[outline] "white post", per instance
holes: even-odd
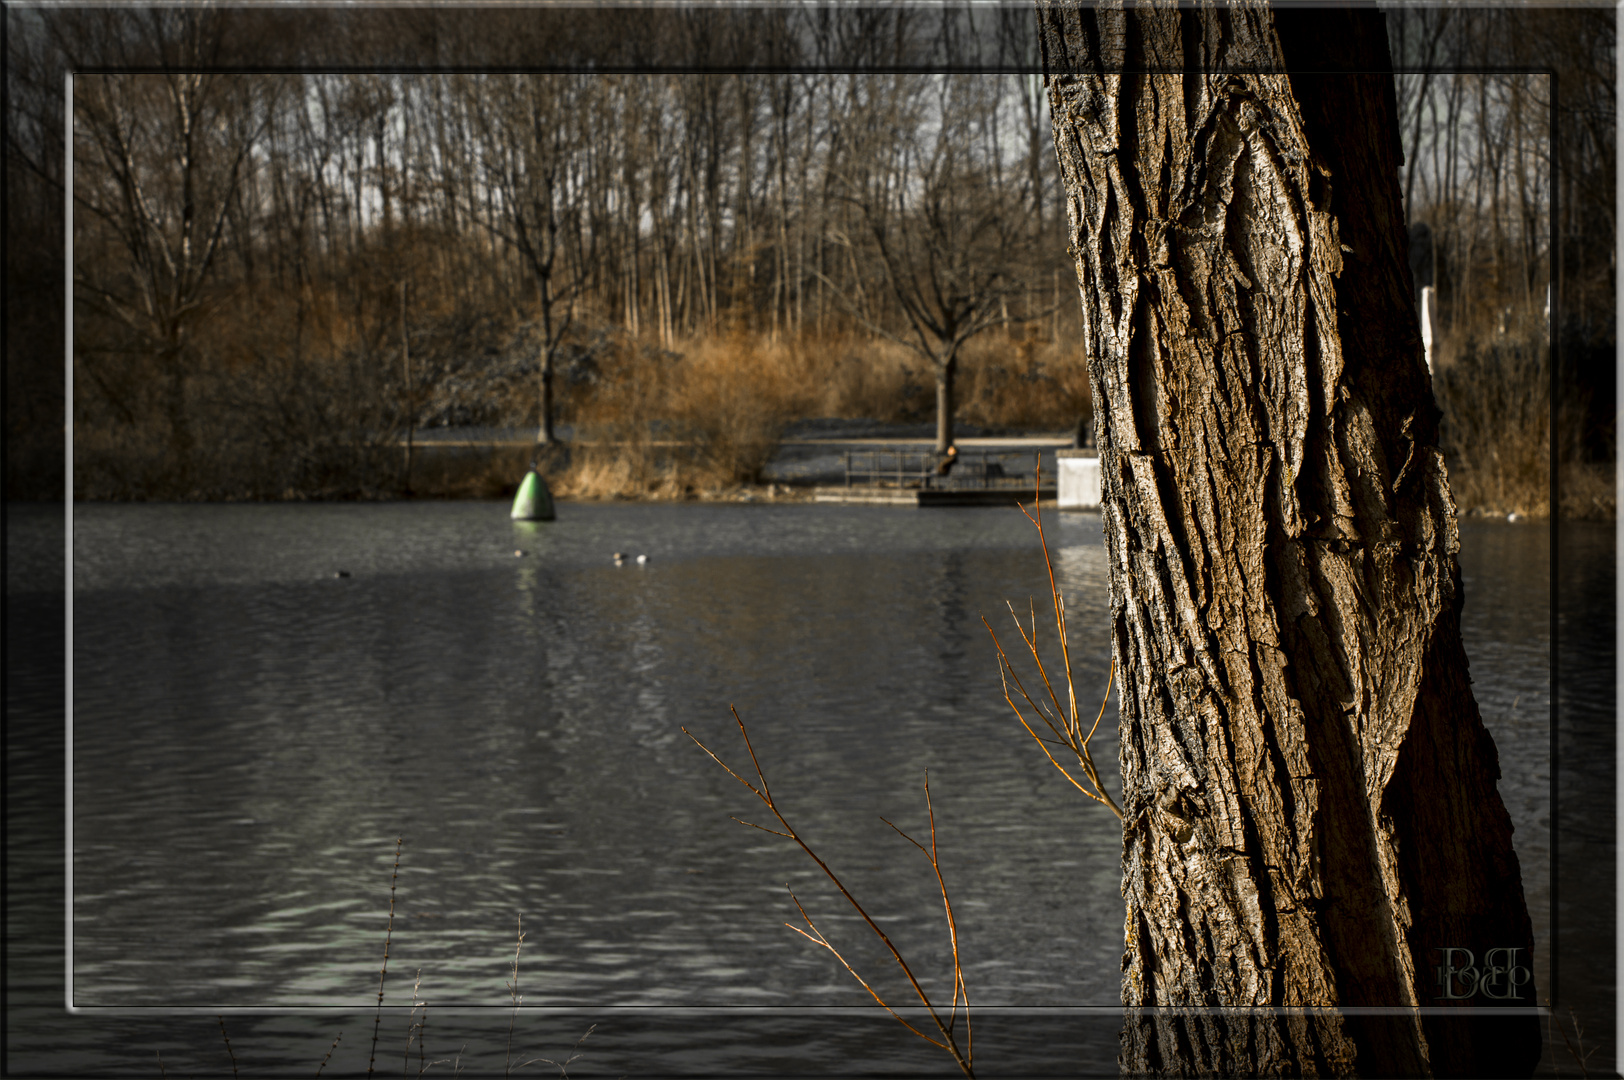
[[[1435,287],[1427,286],[1421,290],[1420,328],[1429,375],[1433,370],[1433,337],[1432,310]]]

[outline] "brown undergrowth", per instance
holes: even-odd
[[[1452,494],[1461,513],[1502,516],[1549,517],[1553,512],[1566,519],[1610,520],[1616,518],[1617,504],[1613,463],[1585,461],[1583,448],[1586,401],[1560,400],[1553,418],[1549,343],[1542,309],[1509,314],[1504,322],[1461,327],[1441,336],[1434,359],[1433,390],[1442,414],[1440,442],[1446,458]],[[1553,453],[1559,464],[1559,498],[1553,507],[1551,481]]]
[[[436,448],[423,444],[422,433],[440,424],[531,429],[539,425],[540,374],[509,361],[524,348],[519,338],[484,367],[448,359],[467,338],[414,345],[413,376],[377,352],[390,344],[385,325],[371,351],[334,348],[331,355],[272,341],[251,348],[224,334],[169,393],[156,376],[103,386],[121,367],[89,358],[79,365],[74,440],[74,490],[76,499],[200,501],[497,497],[512,491],[533,453],[529,447],[505,446]],[[791,340],[742,329],[661,344],[585,320],[555,359],[555,422],[571,429],[569,453],[551,457],[549,483],[564,498],[702,498],[756,483],[789,421],[821,416],[916,424],[934,417],[934,379],[902,345],[843,331]],[[1075,350],[1028,330],[988,332],[965,347],[957,379],[958,420],[992,427],[1069,429],[1089,406],[1087,375]],[[404,446],[409,430],[418,432],[410,464]]]
[[[1612,521],[1617,519],[1617,494],[1615,465],[1610,462],[1589,462],[1573,461],[1562,464],[1559,479],[1559,507],[1561,516],[1568,520]]]
[[[1530,334],[1499,334],[1487,339],[1465,336],[1451,348],[1441,349],[1434,373],[1434,392],[1443,414],[1440,437],[1449,470],[1451,491],[1461,511],[1544,517],[1550,514],[1551,422],[1549,384],[1549,351],[1544,341]]]

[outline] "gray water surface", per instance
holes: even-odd
[[[886,1021],[804,1022],[821,1007],[873,1011],[871,999],[829,954],[783,926],[799,919],[785,886],[882,995],[901,1002],[907,987],[819,870],[788,841],[740,826],[729,815],[774,826],[766,809],[681,733],[684,725],[741,772],[750,762],[727,708],[738,706],[781,808],[901,947],[930,991],[947,997],[951,955],[929,864],[879,818],[928,841],[923,785],[927,768],[965,969],[988,1067],[1002,1038],[1011,1072],[1114,1072],[1115,1027],[1064,1022],[1039,1039],[1008,1026],[1059,1006],[1116,1005],[1122,930],[1118,821],[1077,792],[1038,752],[1004,704],[983,613],[1014,643],[1005,602],[1047,592],[1035,530],[1011,508],[928,510],[826,505],[567,505],[553,524],[512,524],[498,503],[77,506],[72,552],[72,1001],[81,1008],[319,1006],[353,1017],[374,1006],[394,881],[388,1000],[437,1006],[505,1007],[519,919],[525,934],[518,985],[525,1004],[575,1009],[547,1034],[558,1051],[596,1019],[604,1024],[575,1067],[712,1072],[940,1070],[939,1052]],[[1479,704],[1498,745],[1538,947],[1538,985],[1549,985],[1551,893],[1549,532],[1543,527],[1463,522],[1464,628]],[[1081,696],[1095,708],[1107,676],[1106,571],[1097,514],[1048,515]],[[233,1035],[270,1061],[296,1019],[267,1017]],[[1116,795],[1114,707],[1095,739],[1096,759]],[[364,1068],[354,1030],[324,1076]],[[132,1052],[127,1028],[93,1059],[110,1068]],[[614,565],[613,551],[651,560]]]
[[[528,945],[527,1003],[620,1005],[861,1004],[867,996],[849,975],[780,924],[795,916],[786,882],[866,961],[872,949],[817,867],[785,841],[732,823],[767,813],[680,731],[686,725],[739,769],[750,765],[727,706],[737,706],[790,817],[931,972],[949,961],[929,864],[878,819],[924,829],[927,768],[977,996],[985,1004],[1113,1004],[1120,928],[1115,817],[1073,795],[1007,714],[982,613],[1042,586],[1035,531],[1015,511],[898,515],[868,508],[579,506],[548,526],[514,526],[488,505],[445,505],[87,508],[76,521],[74,601],[74,1001],[81,1005],[302,1005],[363,1003],[375,996],[396,838],[405,837],[390,958],[444,1005],[498,1000],[522,916]],[[1104,690],[1103,546],[1084,518],[1056,525],[1062,586],[1075,595],[1077,670],[1088,695]],[[650,555],[647,565],[611,563],[613,550]],[[1097,753],[1115,762],[1109,734]]]

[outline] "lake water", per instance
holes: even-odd
[[[750,764],[727,706],[738,707],[782,810],[892,936],[931,992],[947,996],[950,953],[929,863],[879,819],[926,838],[926,770],[976,1018],[977,1059],[987,1074],[1115,1072],[1121,917],[1118,822],[1047,764],[1005,706],[983,613],[1009,641],[1007,601],[1045,593],[1035,530],[1013,509],[924,510],[832,505],[563,505],[556,523],[514,524],[499,503],[78,506],[75,512],[72,591],[72,988],[78,1064],[150,1076],[155,1052],[181,1073],[224,1063],[215,1014],[224,1014],[238,1058],[270,1070],[313,1068],[339,1030],[347,1032],[323,1075],[365,1073],[394,879],[382,1046],[401,1054],[415,976],[430,1008],[428,1054],[502,1071],[516,934],[522,917],[521,1016],[515,1046],[560,1061],[593,1022],[575,1073],[939,1072],[950,1061],[885,1017],[828,953],[783,926],[798,919],[785,885],[889,1001],[906,1002],[907,986],[814,864],[786,841],[736,824],[730,814],[766,824],[766,810],[681,733],[685,725],[738,770]],[[1465,629],[1479,703],[1500,750],[1546,993],[1552,926],[1550,536],[1546,527],[1464,522]],[[1567,804],[1600,819],[1574,834],[1591,858],[1561,861],[1562,957],[1611,952],[1611,906],[1595,915],[1594,849],[1611,851],[1611,793],[1569,769],[1613,738],[1569,721],[1558,744]],[[1048,515],[1082,698],[1097,702],[1107,676],[1106,570],[1097,514]],[[1606,655],[1588,657],[1560,685],[1576,716],[1612,700],[1594,671],[1611,662],[1611,532],[1595,532],[1561,570],[1608,580]],[[13,521],[9,568],[48,563],[61,529],[43,512]],[[13,724],[10,751],[25,788],[52,770],[50,733]],[[49,683],[6,689],[11,716],[49,715]],[[50,599],[8,577],[8,592],[48,626]],[[1114,796],[1116,743],[1108,720],[1094,749]],[[45,640],[7,647],[48,669]],[[24,854],[45,862],[54,841],[47,828]],[[1560,986],[1588,977],[1582,958],[1558,974]],[[612,551],[651,559],[615,566]]]

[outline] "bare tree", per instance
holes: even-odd
[[[163,383],[163,408],[175,462],[183,478],[190,467],[194,441],[186,400],[186,381],[192,361],[190,335],[206,304],[229,211],[252,162],[251,153],[267,122],[277,82],[206,73],[219,42],[214,15],[206,11],[150,9],[129,16],[133,28],[173,52],[174,69],[160,75],[84,75],[75,80],[75,153],[86,155],[96,166],[75,173],[75,211],[96,220],[108,241],[122,248],[125,258],[109,264],[93,242],[74,263],[75,301],[122,325],[154,357]]]
[[[860,223],[881,273],[881,287],[904,318],[905,330],[892,329],[864,299],[860,285],[837,291],[854,315],[874,332],[905,345],[926,362],[935,375],[937,408],[936,451],[944,454],[953,441],[955,377],[964,344],[982,332],[1007,320],[1008,298],[1023,293],[1031,266],[1030,227],[1022,209],[995,180],[995,160],[975,154],[974,124],[987,105],[981,97],[994,88],[988,79],[945,75],[921,82],[916,89],[928,92],[909,100],[898,93],[880,100],[869,99],[864,137],[892,147],[889,159],[861,156],[841,176],[843,196],[860,210]],[[858,245],[851,235],[837,232],[837,239],[850,249]]]
[[[556,354],[574,319],[576,302],[585,288],[593,259],[597,233],[581,234],[580,111],[586,107],[590,76],[483,76],[462,78],[458,84],[477,129],[478,182],[490,195],[478,222],[517,251],[535,284],[541,367],[539,447],[554,446],[554,381]]]

